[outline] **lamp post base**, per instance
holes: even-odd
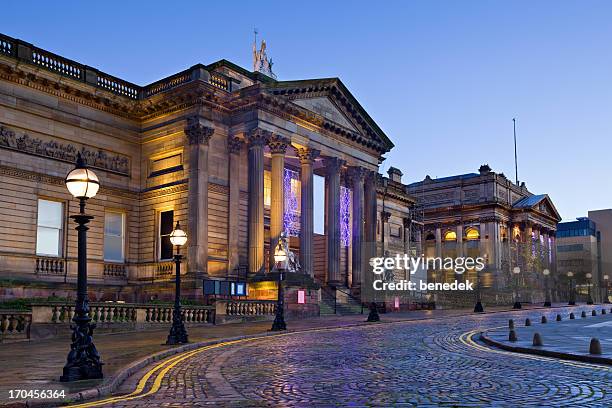
[[[283,318],[275,318],[275,319],[272,326],[271,331],[283,331],[287,330],[286,324]]]
[[[475,305],[474,309],[474,313],[482,313],[484,312],[484,308],[481,302],[482,301],[478,301]]]
[[[543,306],[546,307],[550,307],[552,306],[550,301],[545,301]]]
[[[63,374],[60,378],[60,382],[68,382],[93,379],[103,379],[102,367],[103,363],[100,360],[99,354],[93,342],[93,331],[96,324],[90,324],[88,317],[80,321],[75,317],[75,325],[73,328],[71,350],[68,355],[66,364],[63,369]]]
[[[182,319],[178,320],[173,320],[173,324],[171,328],[165,344],[168,345],[184,344],[188,343],[188,336]]]
[[[376,303],[372,302],[370,305],[368,319],[367,317],[367,322],[376,322],[380,321],[380,316],[379,316]]]
[[[522,307],[521,303],[517,301],[517,302],[514,303],[513,308],[514,309],[522,309]]]

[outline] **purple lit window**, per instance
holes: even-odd
[[[350,245],[351,237],[350,220],[351,202],[351,191],[348,187],[340,186],[340,212],[341,244],[343,247],[347,247]]]
[[[288,236],[299,236],[300,226],[299,190],[299,172],[284,168],[284,175],[283,185],[284,189],[284,215],[283,222],[284,230]]]

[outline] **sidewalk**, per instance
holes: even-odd
[[[503,328],[487,331],[482,334],[482,340],[489,344],[509,351],[541,355],[565,359],[604,364],[612,364],[612,310],[610,305],[594,305],[582,307],[574,311],[575,319],[569,320],[569,311],[550,311],[541,313],[547,317],[547,323],[542,323],[540,318],[531,322],[531,326],[525,327],[525,321],[514,321],[516,334],[518,340],[514,342],[509,341],[509,329],[507,325]],[[589,347],[592,337],[600,340],[602,354],[589,354]],[[543,346],[533,346],[533,338],[535,333],[539,333],[542,339]],[[581,310],[586,311],[586,317],[581,317]],[[556,321],[557,314],[561,315],[562,321]],[[592,316],[592,310],[596,310],[596,316]],[[604,308],[607,314],[601,313]]]
[[[73,383],[62,383],[58,381],[69,349],[70,341],[69,336],[43,340],[0,344],[0,361],[2,361],[2,374],[0,378],[0,406],[7,402],[9,389],[65,390],[66,395],[110,385],[115,375],[127,366],[156,353],[170,350],[179,346],[164,346],[169,327],[160,327],[159,329],[95,335],[95,344],[102,357],[105,379],[101,380],[82,381]],[[271,325],[270,321],[230,324],[215,326],[188,326],[190,343],[197,343],[241,336],[263,335],[267,333]],[[367,309],[363,315],[338,316],[334,315],[287,321],[289,332],[328,327],[340,327],[364,324],[367,317]],[[469,314],[473,314],[471,309],[458,309],[456,310],[429,310],[381,314],[381,322],[391,322],[443,318]],[[510,310],[505,307],[487,308],[488,313]]]

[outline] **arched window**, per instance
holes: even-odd
[[[476,240],[480,239],[480,234],[478,229],[473,227],[469,227],[468,229],[467,227],[465,234],[466,240],[470,241],[471,240]]]
[[[456,241],[457,239],[457,235],[455,231],[447,231],[444,236],[444,241]]]

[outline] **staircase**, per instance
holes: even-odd
[[[334,300],[335,292],[333,288],[327,287],[322,287],[320,307],[320,315],[334,315],[332,314],[343,315],[347,315],[362,314],[362,308],[360,300],[351,295],[347,296],[347,303],[343,303],[337,302],[335,306],[335,313],[334,312]],[[338,291],[342,291],[343,293],[348,294],[348,290],[343,288],[339,288]]]

